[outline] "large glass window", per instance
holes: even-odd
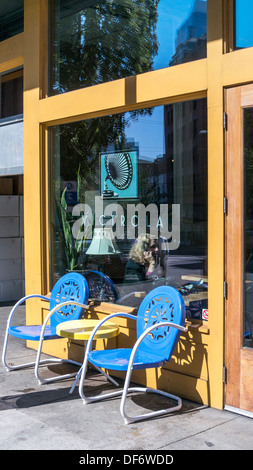
[[[235,15],[234,13],[235,19],[235,47],[240,48],[253,47],[253,33],[252,24],[253,8],[253,4],[252,0],[235,0],[235,9],[234,7]]]
[[[243,110],[244,130],[244,310],[243,345],[247,347],[253,347],[253,291],[252,287],[253,277],[253,108],[246,108]]]
[[[23,174],[23,69],[20,69],[0,75],[0,175],[8,175]]]
[[[123,304],[137,306],[143,295],[155,287],[163,284],[172,285],[181,291],[185,299],[188,317],[207,319],[207,118],[206,99],[194,100],[106,116],[73,123],[54,126],[50,130],[50,218],[51,288],[60,276],[71,270],[77,270],[87,277],[93,271],[98,272],[102,283],[94,282],[90,297],[110,301],[121,299]]]
[[[0,110],[0,119],[7,118],[11,116],[14,116],[23,114],[23,69],[19,69],[10,73],[2,74],[0,77],[0,89],[1,93]]]
[[[50,94],[56,94],[142,73],[206,57],[206,0],[71,0],[51,0],[50,19]]]
[[[1,0],[0,5],[0,41],[2,41],[22,32],[23,32],[24,28],[24,0]]]

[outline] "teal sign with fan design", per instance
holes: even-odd
[[[135,150],[121,150],[123,151],[109,152],[100,154],[101,170],[101,197],[104,199],[112,199],[116,198],[119,199],[138,198],[138,152]]]

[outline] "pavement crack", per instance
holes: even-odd
[[[198,432],[194,433],[190,435],[190,434],[184,437],[173,441],[169,443],[158,448],[157,450],[161,450],[170,445],[177,444],[175,443],[181,442],[190,438],[192,438],[202,434],[211,430],[219,427],[222,426],[227,423],[236,419],[236,417],[235,417],[233,418],[232,418],[222,422],[222,423],[211,426],[205,429]]]

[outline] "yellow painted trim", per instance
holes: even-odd
[[[24,33],[20,34],[15,36],[11,38],[4,41],[0,42],[0,73],[24,65]]]
[[[39,121],[48,125],[69,122],[90,117],[96,117],[114,112],[122,112],[152,105],[156,105],[183,100],[187,100],[206,96],[207,82],[206,77],[207,61],[204,59],[195,62],[143,74],[137,77],[132,77],[81,89],[40,100],[39,105]],[[181,78],[187,76],[187,80]]]
[[[223,49],[224,53],[227,53],[232,51],[234,47],[234,0],[223,0],[223,34],[224,36],[223,41],[224,39]]]
[[[40,98],[44,98],[48,96],[48,46],[49,48],[48,41],[49,31],[48,20],[49,6],[48,4],[49,0],[40,0]]]
[[[44,212],[42,208],[45,203],[44,194],[45,194],[43,166],[43,150],[41,128],[39,121],[38,108],[40,93],[40,1],[36,0],[25,0],[24,28],[25,32],[24,43],[24,154],[24,229],[25,251],[25,270],[26,294],[36,293],[40,293],[44,292],[43,280],[45,264],[43,264],[44,252],[44,227],[42,219]],[[27,302],[26,315],[28,324],[42,322],[42,310],[39,302]]]
[[[222,79],[223,86],[234,86],[247,83],[253,81],[253,77],[251,64],[253,63],[253,47],[249,48],[237,50],[223,56]]]
[[[0,73],[6,72],[13,69],[20,67],[22,67],[24,63],[24,61],[23,57],[18,57],[18,58],[10,60],[0,64]]]
[[[206,58],[201,60],[195,61],[146,73],[136,77],[136,94],[138,103],[144,103],[150,101],[163,100],[169,97],[178,97],[202,91],[207,89],[207,62]]]
[[[50,267],[50,242],[48,234],[49,234],[49,201],[48,178],[49,171],[48,152],[48,131],[46,127],[40,124],[40,131],[41,153],[42,156],[41,161],[41,186],[42,190],[41,197],[41,226],[42,248],[42,254],[41,258],[42,266],[42,291],[46,294],[50,292],[50,281],[49,277]],[[47,190],[45,190],[45,185],[47,185]]]
[[[124,99],[124,80],[118,80],[116,81],[81,89],[44,99],[39,101],[39,119],[41,123],[55,123],[74,120],[72,119],[86,114],[97,112],[105,112],[109,109],[125,106]]]
[[[223,10],[221,0],[213,0],[207,3],[207,11],[208,15],[207,32],[208,96],[208,216],[208,323],[210,330],[210,338],[208,350],[208,358],[210,401],[210,405],[219,409],[223,408],[223,382],[224,328],[224,301],[223,292],[224,270],[224,217],[223,208],[224,186],[223,123],[223,99],[222,76],[223,44],[222,36],[223,26]]]

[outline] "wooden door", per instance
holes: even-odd
[[[226,299],[225,352],[226,379],[225,392],[225,404],[227,409],[233,409],[244,414],[253,415],[253,84],[226,90],[226,112],[227,116],[226,133],[226,182],[225,180],[227,206],[225,228],[226,226],[226,267],[227,295]]]

